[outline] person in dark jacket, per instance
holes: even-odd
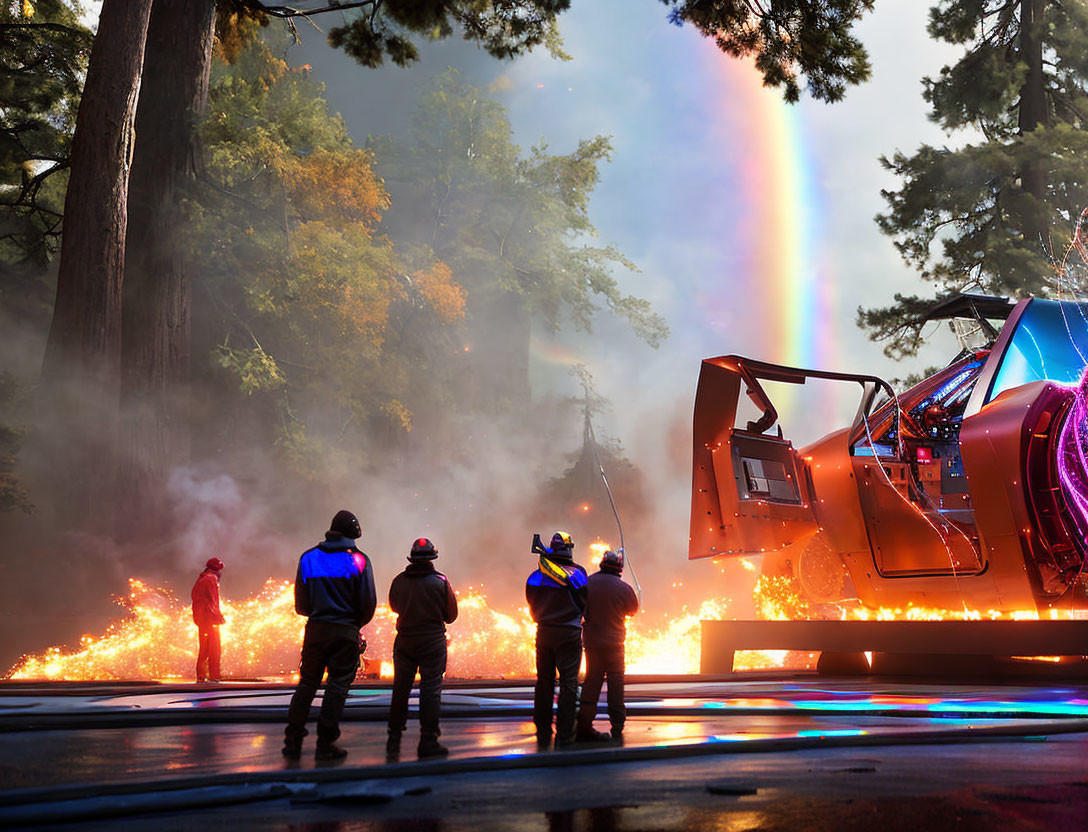
[[[575,742],[575,721],[578,692],[577,678],[582,654],[582,619],[586,603],[587,570],[572,561],[573,541],[567,532],[556,532],[552,538],[550,548],[540,548],[539,568],[529,576],[526,585],[526,597],[532,618],[537,625],[536,646],[536,679],[533,716],[538,743],[544,747],[551,741],[552,721],[552,705],[557,671],[560,679],[556,719],[556,746],[567,747]]]
[[[219,578],[224,565],[223,561],[216,556],[206,561],[206,567],[198,577],[191,591],[193,620],[198,629],[199,638],[196,668],[196,678],[198,682],[206,681],[219,682],[221,678],[221,643],[219,627],[226,622],[220,610]]]
[[[389,592],[389,607],[398,615],[393,652],[394,678],[388,722],[387,754],[394,758],[399,752],[402,732],[406,729],[409,696],[417,671],[420,675],[419,700],[420,739],[417,750],[419,757],[444,756],[449,750],[439,743],[440,730],[439,725],[441,689],[447,662],[446,624],[452,623],[458,616],[456,595],[446,576],[436,570],[433,563],[439,554],[428,538],[418,538],[412,545],[407,568],[393,579]]]
[[[298,614],[308,616],[301,654],[299,681],[289,706],[283,755],[291,759],[300,758],[303,738],[308,734],[305,726],[314,696],[326,669],[328,674],[318,722],[315,760],[339,760],[348,752],[334,744],[340,735],[339,725],[349,688],[355,677],[359,664],[360,628],[371,621],[376,607],[376,596],[372,566],[366,555],[356,547],[355,540],[362,535],[356,515],[342,509],[334,517],[324,541],[301,555],[295,582],[295,609]]]
[[[637,613],[639,603],[634,591],[621,577],[624,563],[622,554],[605,551],[598,572],[588,577],[588,596],[583,630],[587,667],[585,679],[583,684],[577,734],[579,740],[599,741],[610,739],[609,735],[595,730],[593,726],[602,685],[607,675],[607,700],[612,739],[621,740],[626,717],[624,701],[626,618]]]

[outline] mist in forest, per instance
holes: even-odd
[[[750,603],[716,567],[686,560],[692,403],[701,358],[732,351],[775,360],[782,331],[745,302],[759,294],[745,275],[767,242],[753,241],[741,137],[751,136],[746,114],[723,99],[716,47],[691,30],[668,26],[657,3],[621,15],[616,1],[577,8],[567,17],[569,63],[540,54],[502,63],[455,39],[426,45],[413,68],[364,69],[324,43],[324,32],[300,26],[301,44],[270,28],[263,45],[213,69],[209,115],[200,130],[203,172],[173,243],[190,254],[193,271],[191,383],[173,394],[170,427],[186,435],[183,459],[168,460],[137,506],[109,472],[132,451],[125,424],[84,420],[101,458],[86,467],[113,508],[85,523],[66,510],[63,485],[74,469],[64,455],[67,426],[39,395],[38,378],[51,311],[55,263],[25,278],[0,303],[0,424],[13,427],[2,454],[15,457],[12,510],[0,513],[0,545],[11,573],[0,598],[1,663],[105,627],[130,576],[164,585],[183,598],[208,557],[224,559],[223,595],[243,599],[270,577],[292,579],[299,553],[316,543],[340,507],[358,513],[382,598],[415,537],[430,536],[455,587],[482,586],[502,610],[522,606],[532,532],[572,531],[581,559],[594,538],[619,546],[616,521],[585,441],[588,406],[634,568],[646,588],[645,608],[659,612],[729,593],[742,616]],[[836,307],[822,310],[828,363],[850,355],[849,371],[882,370],[879,350],[853,328],[854,307],[890,291],[871,274],[905,273],[892,247],[870,226],[881,179],[875,157],[892,143],[863,145],[853,114],[811,103],[799,107],[825,157],[820,194],[851,192],[828,207],[828,245],[818,253],[840,290]],[[863,184],[834,185],[836,164],[856,175],[861,161],[872,170]],[[859,87],[842,107],[871,112],[879,95]],[[919,96],[915,113],[887,119],[882,130],[924,120]],[[894,19],[869,33],[884,37],[902,27]],[[572,371],[581,364],[590,374],[589,392]]]
[[[504,108],[488,88],[500,64],[463,45],[436,48],[442,67],[428,60],[400,86],[375,83],[384,116],[369,135],[353,135],[326,101],[321,81],[300,47],[273,33],[213,70],[209,112],[201,128],[202,172],[171,244],[187,253],[193,273],[191,378],[170,395],[161,443],[171,452],[134,488],[125,477],[139,459],[128,410],[115,420],[93,384],[73,373],[51,410],[38,381],[50,318],[51,268],[40,270],[0,310],[4,360],[3,416],[17,463],[5,483],[13,505],[0,518],[5,560],[12,572],[3,597],[4,661],[104,629],[130,576],[163,586],[182,599],[209,556],[224,559],[223,595],[240,600],[272,578],[292,579],[299,554],[320,540],[334,512],[344,507],[357,512],[364,532],[359,544],[373,559],[381,598],[416,537],[431,537],[455,586],[482,588],[505,611],[521,607],[523,579],[535,566],[530,537],[566,528],[575,534],[581,560],[592,540],[620,541],[596,460],[606,463],[635,567],[648,578],[666,557],[682,556],[684,541],[656,521],[655,486],[616,435],[591,367],[576,378],[579,357],[566,342],[612,314],[638,333],[638,351],[647,355],[668,336],[664,322],[632,289],[616,287],[612,274],[635,269],[621,251],[594,239],[588,200],[610,155],[607,138],[588,136],[574,147],[518,148]],[[89,488],[96,510],[81,512],[72,495]],[[672,432],[668,457],[683,459],[682,433]],[[587,411],[598,441],[587,443]],[[348,66],[357,84],[368,71]]]

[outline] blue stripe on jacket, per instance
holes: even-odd
[[[564,586],[537,568],[529,577],[527,581],[527,586],[536,586],[556,588],[564,588]],[[575,570],[569,578],[571,588],[577,589],[587,585],[587,577],[581,570]]]
[[[351,578],[361,573],[366,565],[365,557],[345,551],[339,552],[327,552],[315,547],[302,555],[300,567],[302,577],[304,581],[313,578]]]

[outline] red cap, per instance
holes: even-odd
[[[206,563],[206,568],[216,571],[221,571],[224,567],[224,562],[217,557],[212,557]]]

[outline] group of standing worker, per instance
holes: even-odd
[[[639,610],[635,592],[622,579],[623,555],[606,551],[598,572],[591,576],[573,560],[573,542],[569,534],[556,531],[549,548],[533,541],[540,564],[526,582],[526,598],[537,629],[533,719],[540,747],[551,746],[556,677],[559,685],[555,747],[568,748],[577,742],[621,740],[625,721],[624,690],[625,618]],[[336,514],[323,541],[301,555],[295,581],[295,612],[307,616],[297,685],[288,708],[283,755],[289,759],[299,759],[313,698],[327,671],[327,679],[316,728],[315,760],[343,760],[348,751],[336,744],[348,690],[355,677],[366,644],[359,631],[373,618],[377,603],[372,562],[355,544],[363,532],[355,515],[343,509]],[[447,661],[446,625],[458,618],[457,598],[446,576],[433,567],[438,553],[432,541],[418,537],[411,546],[406,569],[395,577],[389,589],[389,606],[398,615],[393,650],[394,677],[388,718],[387,759],[397,759],[407,722],[409,693],[419,672],[419,758],[449,754],[440,741],[440,697]],[[224,622],[218,606],[218,575],[224,564],[213,557],[193,588],[193,612],[201,637],[197,680],[219,679],[218,625]],[[593,724],[602,684],[607,676],[610,733],[595,731]],[[578,677],[584,642],[587,672],[578,709]]]
[[[533,715],[538,745],[549,746],[552,736],[552,701],[555,694],[555,679],[558,674],[557,712],[555,716],[556,747],[565,748],[579,741],[621,740],[625,721],[624,684],[626,617],[637,612],[639,604],[632,588],[622,580],[623,555],[608,551],[603,554],[599,572],[591,576],[573,560],[573,540],[566,532],[556,532],[549,547],[533,546],[539,557],[539,566],[526,581],[526,597],[533,620],[537,624],[536,647],[536,680]],[[604,677],[608,679],[608,710],[612,733],[597,732],[592,726]],[[578,675],[584,644],[588,668],[577,715]]]

